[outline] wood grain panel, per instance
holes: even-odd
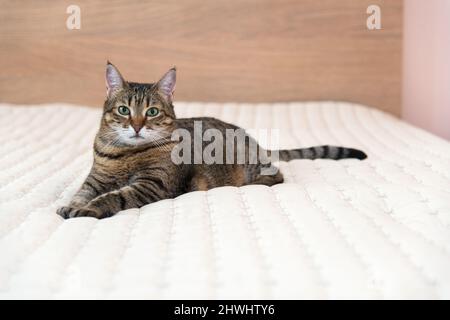
[[[104,98],[104,69],[107,58],[116,64],[128,80],[150,82],[158,79],[170,66],[177,65],[178,73],[176,99],[188,101],[217,101],[262,102],[312,100],[343,100],[364,103],[399,115],[400,99],[402,0],[377,1],[373,0],[278,0],[203,1],[193,0],[119,1],[115,0],[27,1],[0,1],[0,101],[20,103],[65,102],[101,106]],[[369,31],[366,27],[366,7],[371,4],[378,4],[382,11],[382,30]],[[65,25],[67,16],[66,9],[71,3],[81,6],[81,30],[68,30]]]

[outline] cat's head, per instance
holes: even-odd
[[[108,61],[106,68],[106,79],[107,97],[105,102],[101,129],[101,133],[103,138],[110,141],[116,145],[121,145],[136,146],[154,142],[170,136],[172,129],[172,124],[175,117],[174,109],[172,103],[176,80],[176,68],[170,69],[158,82],[149,84],[128,82],[124,79],[117,68]]]

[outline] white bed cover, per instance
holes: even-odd
[[[135,209],[124,211],[109,219],[80,218],[65,220],[55,214],[56,209],[69,201],[88,173],[92,159],[92,141],[99,124],[100,110],[60,104],[30,107],[0,104],[0,298],[132,298],[149,299],[180,298],[235,298],[315,298],[326,299],[367,298],[450,298],[450,143],[379,111],[355,104],[331,102],[255,104],[232,104],[175,103],[178,116],[214,116],[247,128],[279,128],[281,147],[289,148],[328,144],[360,148],[369,154],[367,161],[298,160],[280,164],[286,182],[270,188],[265,186],[225,187],[203,192],[195,192]]]

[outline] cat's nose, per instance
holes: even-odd
[[[142,128],[142,125],[138,124],[134,124],[135,123],[131,124],[131,125],[135,131],[137,135],[139,133]]]

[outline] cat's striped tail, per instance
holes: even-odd
[[[367,155],[362,151],[356,149],[343,147],[333,146],[323,145],[325,146],[318,146],[306,148],[283,150],[279,150],[279,159],[282,161],[288,161],[296,159],[330,159],[337,160],[349,158],[355,158],[361,160],[367,158]]]

